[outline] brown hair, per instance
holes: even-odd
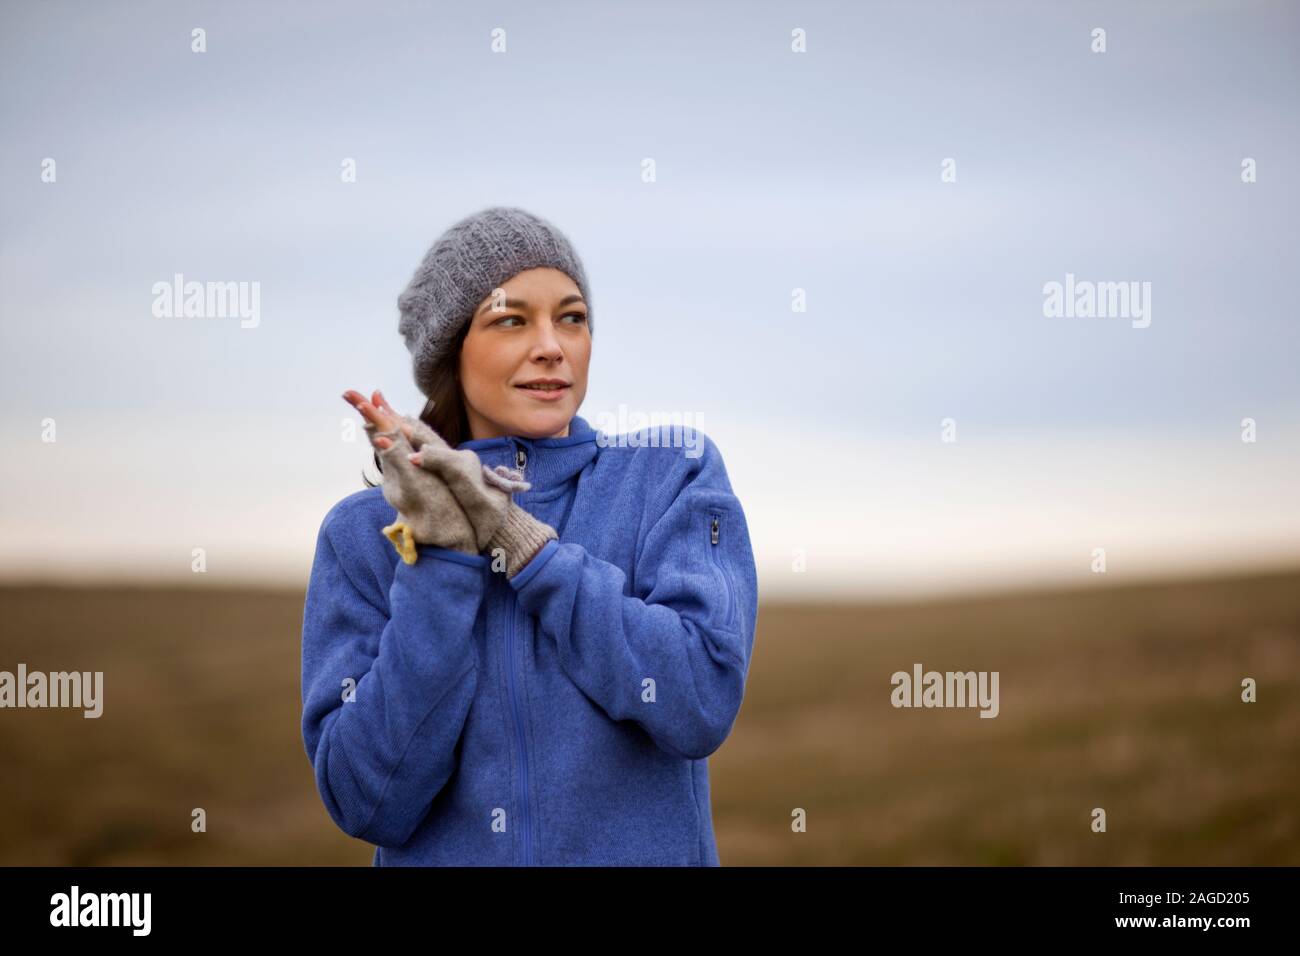
[[[453,449],[471,437],[459,375],[459,364],[461,348],[470,326],[468,321],[460,331],[447,355],[438,363],[434,373],[435,384],[418,418],[437,432]],[[382,479],[382,464],[377,450],[372,452],[374,464]],[[376,487],[379,482],[371,481],[363,469],[362,476],[366,487]]]

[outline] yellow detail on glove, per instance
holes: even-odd
[[[409,565],[416,563],[417,557],[416,544],[411,527],[400,520],[383,528],[382,532],[392,543],[404,562]]]

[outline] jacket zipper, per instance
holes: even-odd
[[[519,782],[518,796],[522,810],[522,838],[524,850],[524,866],[532,866],[531,825],[528,792],[528,757],[519,701],[519,680],[517,674],[515,627],[518,605],[512,592],[508,597],[507,640],[506,652],[509,658],[507,674],[520,761],[518,778]]]
[[[734,605],[735,601],[732,582],[729,574],[719,558],[717,548],[720,535],[720,516],[712,513],[711,517],[710,538],[711,544],[710,553],[714,564],[723,578],[727,591],[727,606],[724,621],[729,625],[732,621]]]
[[[522,616],[512,588],[506,583],[508,603],[506,651],[509,661],[507,677],[520,760],[518,796],[522,810],[522,838],[524,849],[524,866],[532,866],[531,823],[528,796],[528,758],[519,697],[520,680],[517,669],[516,638],[516,618]],[[516,464],[521,469],[526,462],[526,455],[523,449],[517,447]]]

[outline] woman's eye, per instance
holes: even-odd
[[[514,315],[510,315],[497,320],[494,324],[501,325],[513,320],[520,322],[525,320],[520,316]],[[577,312],[566,313],[562,318],[575,318],[580,322],[584,322],[588,319],[585,313]]]

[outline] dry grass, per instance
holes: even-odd
[[[1300,573],[894,606],[763,606],[747,698],[731,738],[710,761],[716,831],[723,864],[1228,864],[1300,864]],[[319,800],[299,732],[301,594],[160,590],[0,589],[0,669],[105,671],[105,716],[92,721],[71,710],[0,710],[0,864],[369,864],[372,848],[337,831]],[[1001,715],[981,720],[975,710],[893,709],[889,675],[916,662],[934,670],[999,670]],[[1240,702],[1240,681],[1249,675],[1259,682],[1259,702]],[[1108,812],[1108,833],[1091,833],[1089,812],[1100,805]],[[207,810],[207,833],[190,832],[194,807]],[[791,832],[794,808],[807,812],[807,832]]]

